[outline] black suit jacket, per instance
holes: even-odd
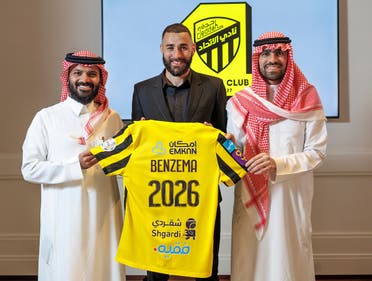
[[[191,82],[187,118],[187,122],[210,122],[214,127],[224,131],[226,130],[226,92],[222,79],[192,71],[191,74]],[[167,105],[162,86],[162,74],[135,84],[134,89],[132,103],[132,120],[140,120],[142,116],[146,119],[169,121],[173,121]]]
[[[226,102],[226,91],[222,80],[218,78],[202,74],[192,71],[190,90],[187,111],[187,122],[210,122],[214,127],[224,131],[226,130],[226,112],[225,108]],[[141,118],[166,121],[173,121],[167,105],[166,99],[163,91],[162,74],[135,84],[132,101],[132,120],[140,120]],[[220,209],[218,205],[214,233],[213,261],[212,274],[212,278],[217,278],[218,270],[218,257],[220,238]],[[168,275],[151,272],[146,273],[153,280],[168,280]],[[218,202],[222,201],[221,193],[219,189],[218,198]]]

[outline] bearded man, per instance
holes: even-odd
[[[114,260],[122,226],[122,211],[118,187],[115,177],[106,177],[97,164],[97,160],[86,152],[88,148],[95,146],[113,135],[122,128],[122,121],[118,114],[108,107],[108,101],[105,95],[105,86],[108,74],[104,66],[105,60],[88,51],[80,51],[66,55],[61,76],[62,86],[62,95],[59,103],[41,110],[35,116],[28,130],[23,146],[22,174],[26,181],[41,184],[41,203],[38,281],[100,281],[104,280],[117,281],[125,280],[124,267]]]
[[[240,183],[236,185],[233,215],[231,277],[231,281],[308,281],[315,280],[311,235],[311,206],[313,194],[313,170],[319,166],[325,158],[327,141],[326,120],[320,99],[314,86],[309,83],[294,61],[291,40],[280,32],[266,32],[254,41],[254,50],[252,58],[252,85],[235,94],[227,104],[228,118],[227,131],[233,134],[238,147],[243,150],[246,158],[250,159],[247,164],[249,173]]]

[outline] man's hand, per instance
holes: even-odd
[[[276,173],[276,164],[274,160],[266,153],[261,153],[253,157],[246,163],[246,167],[247,167],[249,172],[253,174],[258,174],[269,173],[275,175]]]
[[[98,161],[92,153],[88,150],[85,151],[79,154],[79,159],[80,165],[82,169],[87,169],[91,167],[97,163]]]
[[[226,139],[228,139],[232,141],[233,143],[237,143],[236,142],[234,135],[230,133],[226,133],[225,135]]]

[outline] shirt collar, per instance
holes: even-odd
[[[267,83],[267,100],[271,102],[273,102],[275,96],[279,86],[279,84],[272,85],[268,85]]]
[[[91,112],[95,111],[96,107],[94,101],[86,105],[84,105],[78,102],[70,97],[66,97],[68,98],[65,101],[65,102],[72,110],[77,116]]]
[[[173,86],[174,87],[171,83],[166,77],[165,74],[165,69],[162,73],[161,77],[162,79],[162,88],[164,89],[169,86]],[[179,86],[181,87],[186,84],[187,85],[186,83],[188,83],[188,85],[191,85],[192,73],[192,71],[190,71],[189,75],[188,75],[183,84],[183,85]]]

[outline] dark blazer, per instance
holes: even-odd
[[[214,127],[226,131],[226,92],[222,79],[192,71],[191,74],[191,85],[189,98],[187,122],[210,122]],[[132,120],[139,120],[142,116],[146,119],[169,121],[173,121],[167,105],[162,86],[162,74],[135,84],[134,89],[132,103]]]

